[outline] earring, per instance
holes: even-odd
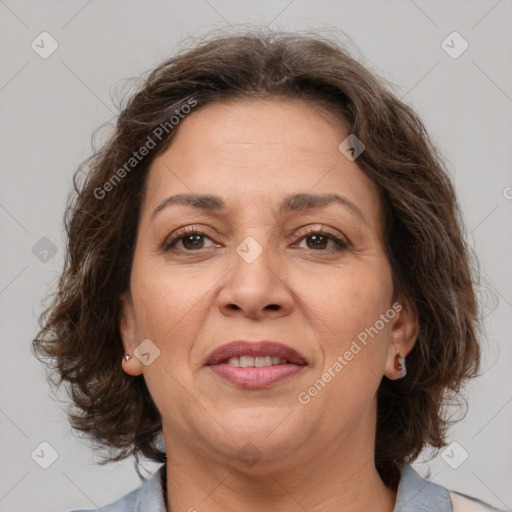
[[[133,356],[129,354],[125,354],[127,355],[124,355],[124,359],[125,361],[129,361],[132,357]]]
[[[406,369],[405,358],[397,351],[396,356],[395,354],[394,366],[396,371],[400,372],[400,377],[398,378],[402,378],[405,377],[407,372]]]

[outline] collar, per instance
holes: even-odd
[[[401,469],[401,478],[398,486],[396,503],[393,512],[452,512],[451,498],[447,489],[439,485],[424,479],[407,463],[403,463]]]

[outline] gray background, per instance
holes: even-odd
[[[284,30],[320,30],[349,43],[358,59],[395,84],[395,92],[418,111],[447,159],[459,193],[471,243],[480,256],[484,279],[479,287],[485,315],[483,376],[469,386],[469,409],[466,418],[451,431],[450,441],[460,443],[429,462],[414,465],[424,476],[430,468],[431,479],[453,489],[471,494],[502,508],[512,508],[512,342],[512,267],[510,263],[512,222],[512,0],[446,1],[406,0],[386,1],[334,1],[278,0],[254,2],[229,0],[155,1],[0,1],[0,105],[1,174],[0,215],[2,242],[0,273],[1,336],[0,409],[1,451],[0,512],[57,511],[106,505],[140,484],[131,459],[102,468],[88,447],[70,432],[65,413],[46,382],[44,370],[28,349],[37,328],[36,322],[47,287],[55,284],[62,261],[64,244],[62,217],[73,171],[91,152],[91,135],[95,128],[111,120],[117,111],[112,99],[128,77],[137,77],[173,53],[180,40],[229,25],[265,25]],[[446,53],[440,43],[455,30],[469,43],[469,48],[455,60]],[[49,32],[60,46],[45,60],[30,47],[43,30]],[[38,465],[50,462],[51,449],[38,446],[46,440],[59,456],[46,470]],[[469,457],[456,469],[450,468],[463,459],[466,451]],[[51,246],[44,236],[58,249],[52,258]],[[147,463],[148,472],[159,465]],[[458,50],[461,42],[448,43]]]

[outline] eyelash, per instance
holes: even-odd
[[[323,249],[319,250],[313,249],[305,249],[312,252],[325,252],[329,253],[333,252],[339,252],[349,248],[348,243],[343,239],[336,236],[332,233],[321,228],[309,228],[306,232],[302,233],[300,240],[310,237],[313,235],[319,235],[324,236],[335,243],[339,247],[332,249]],[[194,235],[204,236],[211,239],[211,237],[205,232],[197,228],[192,228],[188,227],[181,230],[172,237],[165,241],[162,248],[164,252],[168,252],[173,249],[173,246],[181,240]],[[177,251],[191,253],[200,251],[203,249],[199,249],[195,250],[179,250]]]

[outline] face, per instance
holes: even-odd
[[[328,114],[305,103],[257,100],[209,105],[190,114],[181,124],[172,145],[153,162],[147,179],[131,275],[131,294],[123,296],[123,313],[120,327],[125,353],[142,355],[122,364],[129,375],[143,374],[152,398],[162,415],[165,446],[184,446],[219,460],[233,460],[249,441],[266,461],[318,455],[318,451],[349,443],[373,443],[376,408],[376,392],[383,374],[392,379],[400,376],[393,363],[397,349],[405,357],[414,342],[415,321],[404,299],[393,296],[391,269],[382,243],[383,223],[377,189],[371,180],[337,148],[349,133]],[[300,353],[301,364],[286,363],[264,368],[251,367],[272,362],[261,354],[257,360],[245,359],[250,368],[205,364],[215,349],[235,340],[278,342]],[[207,201],[175,201],[168,199],[179,194],[215,196]],[[280,353],[279,347],[265,346],[270,355]],[[339,200],[320,201],[325,195],[338,196]]]

